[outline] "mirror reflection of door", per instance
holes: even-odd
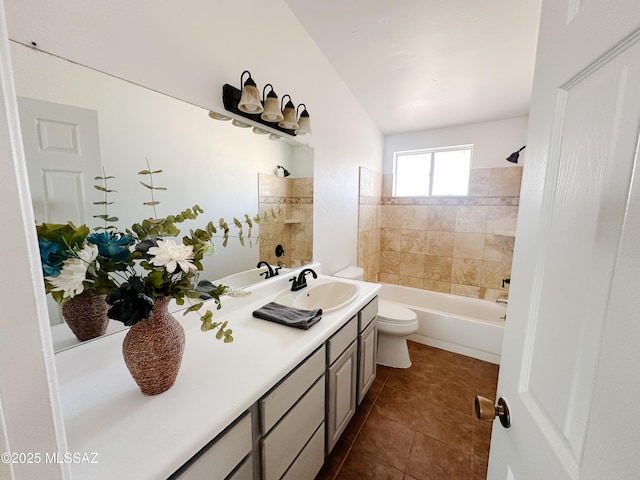
[[[92,202],[100,200],[99,194],[93,187],[95,177],[101,175],[101,166],[97,111],[21,97],[18,101],[22,134],[36,223],[65,223],[70,221],[77,225],[92,224]],[[49,310],[50,324],[55,325],[63,322],[59,307],[51,297],[47,296]]]
[[[101,175],[101,167],[97,111],[21,97],[18,101],[22,133],[36,222],[65,223],[70,220],[77,225],[91,222],[91,204],[96,200],[93,187],[94,178]]]

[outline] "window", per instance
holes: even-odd
[[[469,179],[472,149],[471,145],[400,152],[394,152],[394,181],[393,196],[401,197],[410,196],[462,196],[468,194]]]

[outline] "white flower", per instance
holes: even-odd
[[[77,253],[78,257],[69,258],[64,261],[60,274],[56,277],[45,277],[53,286],[53,291],[63,291],[63,298],[71,298],[83,292],[84,288],[83,282],[85,281],[87,270],[91,264],[95,262],[98,254],[98,248],[94,245],[86,245]]]
[[[172,240],[166,240],[164,241],[158,241],[158,247],[149,247],[148,253],[154,256],[151,263],[155,266],[164,266],[168,273],[173,273],[178,265],[185,274],[191,270],[197,270],[197,267],[189,261],[194,258],[193,250],[193,246],[189,245],[179,244]]]

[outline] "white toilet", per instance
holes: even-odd
[[[377,364],[395,368],[407,368],[411,366],[406,337],[417,330],[418,324],[416,313],[400,304],[392,301],[378,299],[378,305],[377,326],[378,330],[377,359]],[[364,280],[364,271],[361,267],[350,266],[334,274],[335,277],[346,278],[354,280]]]
[[[378,333],[377,363],[385,366],[397,368],[407,368],[411,366],[406,337],[418,330],[418,322],[416,313],[408,308],[402,305],[392,301],[378,299],[378,313],[377,317]]]

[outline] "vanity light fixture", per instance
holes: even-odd
[[[307,134],[311,133],[309,114],[306,105],[300,104],[297,109],[293,103],[290,95],[284,95],[280,103],[271,83],[264,86],[261,99],[256,85],[249,70],[242,71],[240,82],[241,90],[226,83],[223,87],[223,104],[227,111],[291,136]],[[217,115],[209,115],[217,120]],[[287,96],[289,101],[284,101]]]
[[[519,157],[519,153],[524,149],[526,148],[526,145],[525,145],[515,152],[514,152],[506,158],[507,161],[513,163],[517,164],[518,162]]]
[[[271,84],[267,84],[263,89],[263,98],[264,110],[261,115],[261,119],[269,123],[278,122],[282,121],[284,117],[280,108],[280,103],[276,94]],[[271,88],[270,92],[265,96],[265,92],[268,86]]]
[[[277,124],[282,128],[295,131],[299,126],[296,119],[296,110],[294,105],[289,94],[283,96],[281,103],[281,107],[284,103],[284,106],[282,109],[282,113],[285,118]],[[284,102],[285,97],[289,97],[289,100],[285,105]]]
[[[295,129],[295,133],[298,135],[311,134],[310,117],[305,104],[302,103],[297,106],[297,111],[299,111],[300,107],[304,107],[303,111],[299,114],[298,119],[298,128]]]
[[[253,80],[249,71],[245,71],[241,74],[241,82],[242,88],[240,101],[238,103],[238,109],[244,113],[255,114],[261,113],[264,109],[261,101],[259,92],[255,83]],[[248,74],[249,78],[245,82],[243,86],[242,80],[245,74]]]

